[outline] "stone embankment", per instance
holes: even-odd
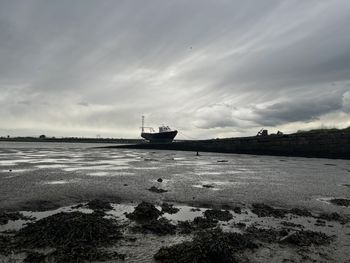
[[[154,144],[148,143],[130,145],[116,146],[109,146],[112,147],[124,148],[147,149],[172,150],[177,150],[201,152],[211,152],[232,153],[247,154],[266,155],[289,156],[311,157],[322,158],[329,158],[350,159],[350,128],[343,130],[325,130],[284,135],[255,136],[251,137],[229,138],[206,140],[186,141],[180,141],[169,144]]]

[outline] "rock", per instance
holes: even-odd
[[[202,187],[207,188],[214,188],[214,186],[207,184],[206,185],[202,185]]]
[[[158,178],[157,181],[158,182],[163,182],[163,179],[162,178]]]

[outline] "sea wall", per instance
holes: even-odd
[[[211,152],[234,153],[248,154],[267,155],[292,156],[308,157],[331,158],[350,159],[350,132],[329,132],[325,133],[306,133],[285,135],[277,136],[277,135],[236,138],[231,138],[207,140],[190,141],[174,142],[170,144],[152,144],[148,143],[122,146],[116,146],[114,147],[128,148],[149,149],[172,150],[197,151],[202,152]]]

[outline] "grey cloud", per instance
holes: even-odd
[[[324,1],[313,0],[307,1],[272,0],[264,1],[209,1],[204,0],[182,1],[170,1],[152,0],[146,4],[142,1],[97,1],[87,0],[67,1],[16,0],[0,2],[0,93],[1,117],[0,129],[8,131],[10,123],[14,129],[29,131],[31,127],[47,129],[52,125],[60,125],[62,133],[67,133],[70,128],[75,132],[90,133],[99,129],[128,137],[127,131],[139,126],[139,115],[148,114],[148,121],[155,124],[173,122],[179,129],[200,130],[209,137],[233,127],[243,135],[245,130],[262,125],[276,125],[293,122],[312,122],[331,112],[349,115],[349,87],[343,85],[350,82],[350,34],[349,29],[350,5],[347,0]],[[60,132],[60,128],[55,126],[55,131]],[[312,98],[310,103],[305,97]]]

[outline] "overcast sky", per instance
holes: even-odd
[[[208,138],[253,135],[264,126],[272,132],[279,130],[287,133],[303,129],[350,126],[350,0],[344,0],[277,0],[252,1],[206,0],[141,0],[137,1],[131,0],[56,0],[32,1],[0,0],[0,135],[8,135],[88,136],[123,137],[138,138],[140,131],[141,115],[145,114],[147,126],[168,125],[182,132],[177,138]]]

